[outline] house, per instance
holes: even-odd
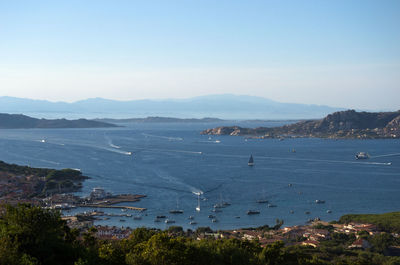
[[[249,230],[251,231],[243,231],[243,235],[242,238],[245,239],[250,240],[259,239],[263,236],[261,236],[262,232],[258,231],[253,231]]]
[[[301,245],[307,246],[311,246],[315,248],[319,246],[320,243],[318,241],[312,240],[308,240],[301,242]]]
[[[367,249],[371,247],[371,244],[366,240],[361,238],[359,239],[358,239],[351,244],[348,248],[351,249]]]

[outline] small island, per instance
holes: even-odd
[[[400,111],[394,112],[357,112],[354,110],[348,110],[333,113],[320,120],[307,120],[279,127],[270,127],[244,128],[237,126],[225,126],[204,130],[200,134],[209,135],[220,135],[243,136],[258,138],[284,138],[307,137],[328,138],[363,139],[396,139],[400,138]]]
[[[43,128],[99,128],[118,127],[117,125],[109,123],[98,121],[83,119],[74,120],[60,119],[39,119],[20,114],[12,114],[0,113],[0,129],[20,129]]]

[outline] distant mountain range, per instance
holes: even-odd
[[[253,136],[259,138],[275,138],[298,137],[342,138],[370,139],[375,138],[389,138],[394,139],[400,138],[400,110],[396,112],[357,112],[354,110],[347,110],[333,113],[320,120],[311,120],[301,121],[297,123],[271,128],[264,127],[254,128],[244,128],[236,126],[223,126],[202,131],[201,134],[216,135],[249,136]]]
[[[302,119],[321,118],[330,113],[343,109],[326,106],[288,103],[282,103],[259,97],[225,94],[227,95],[214,95],[182,99],[146,100],[119,101],[100,98],[94,98],[71,103],[61,102],[53,102],[42,100],[37,100],[9,97],[0,97],[0,112],[9,113],[23,113],[35,117],[58,118],[64,117],[71,118],[81,117],[90,118],[129,118],[136,117],[141,118],[151,116],[157,116],[183,118],[192,118],[215,117],[224,119]]]
[[[11,129],[34,128],[92,128],[113,127],[117,127],[116,125],[103,122],[89,120],[83,119],[76,120],[56,119],[52,120],[44,119],[38,119],[23,115],[19,114],[8,114],[0,113],[0,129]]]

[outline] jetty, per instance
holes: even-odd
[[[142,198],[146,197],[146,195],[129,194],[111,195],[107,194],[102,188],[95,188],[90,197],[89,201],[86,201],[77,205],[78,207],[99,208],[108,208],[125,209],[139,211],[145,211],[146,208],[130,206],[119,205],[115,205],[115,204],[131,202],[138,202]]]
[[[105,204],[81,204],[77,206],[79,207],[83,207],[98,208],[110,208],[125,209],[139,211],[146,211],[147,209],[145,208],[130,206],[111,205]]]

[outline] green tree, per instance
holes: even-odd
[[[382,234],[378,234],[370,238],[370,241],[372,245],[373,250],[380,253],[384,253],[387,248],[393,244],[394,240],[393,236],[391,234],[385,233],[380,233]]]
[[[46,210],[39,207],[26,204],[20,204],[15,207],[9,205],[5,207],[5,211],[0,220],[0,248],[2,248],[2,252],[1,256],[7,256],[14,257],[16,253],[20,259],[19,263],[32,264],[38,263],[43,264],[72,264],[77,257],[77,252],[73,247],[71,242],[67,242],[66,238],[72,240],[70,230],[60,216],[59,212],[51,210]]]

